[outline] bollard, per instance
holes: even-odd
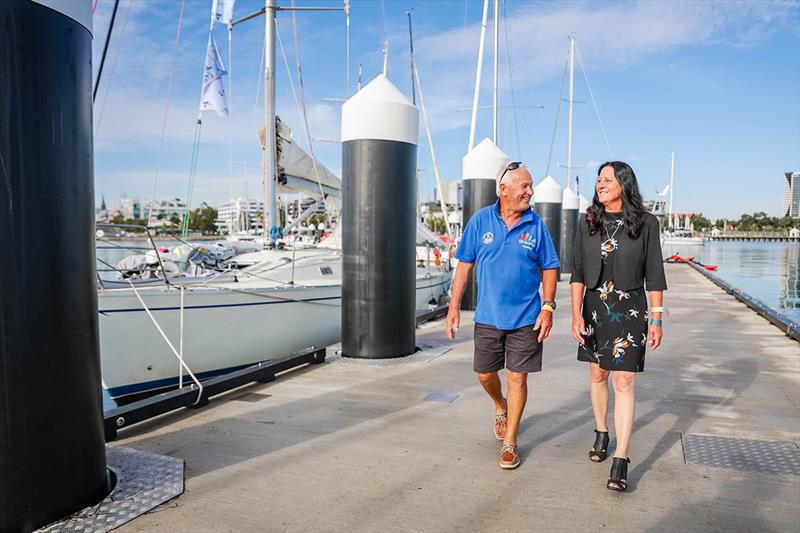
[[[0,2],[0,183],[0,248],[13,251],[13,260],[0,263],[0,493],[0,531],[31,531],[99,502],[108,493],[102,410],[95,271],[92,121],[91,8],[90,0],[15,0]]]
[[[342,356],[363,358],[385,358],[409,355],[415,351],[416,251],[416,182],[418,127],[418,111],[384,75],[380,75],[347,101],[342,107],[343,206]]]
[[[462,159],[463,195],[463,205],[462,228],[466,228],[467,223],[476,212],[482,208],[495,203],[497,199],[496,186],[496,178],[498,173],[509,160],[507,155],[501,150],[488,138],[484,138],[481,142],[470,150]],[[473,269],[464,291],[461,303],[461,310],[475,310],[477,303],[477,270]]]

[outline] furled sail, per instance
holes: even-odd
[[[310,196],[320,196],[320,191],[327,197],[337,198],[341,196],[341,179],[318,161],[314,160],[305,150],[292,141],[290,128],[279,120],[276,125],[277,133],[278,174],[279,182],[282,188],[291,192],[301,192]],[[258,130],[258,138],[263,148],[265,141],[265,131],[263,127]]]

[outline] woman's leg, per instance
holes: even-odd
[[[603,369],[596,363],[589,363],[590,375],[590,397],[596,423],[596,430],[600,432],[608,432],[607,422],[608,400],[609,396],[608,391],[608,377],[610,372]]]
[[[616,443],[616,448],[613,457],[628,458],[628,448],[632,432],[635,412],[635,382],[636,372],[615,371],[611,374],[615,397],[615,408],[614,412]]]

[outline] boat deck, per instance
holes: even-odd
[[[325,364],[297,371],[272,383],[239,389],[199,410],[182,410],[121,432],[117,444],[185,459],[185,494],[122,527],[122,531],[600,531],[796,531],[800,524],[800,474],[753,472],[749,455],[740,452],[728,468],[686,463],[682,434],[701,434],[792,443],[788,461],[777,461],[791,472],[800,435],[800,345],[686,265],[666,265],[669,284],[664,346],[648,356],[647,370],[639,379],[629,492],[621,495],[604,489],[611,461],[596,466],[587,459],[594,426],[588,395],[588,370],[575,360],[576,345],[569,335],[568,283],[560,283],[554,331],[545,346],[544,372],[529,376],[529,399],[519,438],[523,464],[513,472],[498,468],[499,444],[491,434],[492,407],[472,373],[471,313],[461,314],[464,323],[456,341],[447,344],[441,320],[421,326],[417,342],[453,348],[403,362],[355,362],[331,356]]]

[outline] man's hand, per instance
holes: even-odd
[[[552,312],[543,309],[539,314],[533,329],[535,331],[539,330],[538,341],[541,342],[545,340],[549,335],[550,331],[552,327]]]
[[[661,345],[663,335],[663,331],[661,327],[654,325],[650,325],[648,331],[648,339],[649,349],[654,350]]]
[[[572,334],[579,344],[585,344],[585,340],[582,334],[586,331],[584,319],[581,315],[577,315],[572,317]]]
[[[455,307],[451,306],[448,311],[445,326],[448,339],[453,340],[458,329],[460,325],[460,312],[457,306]]]

